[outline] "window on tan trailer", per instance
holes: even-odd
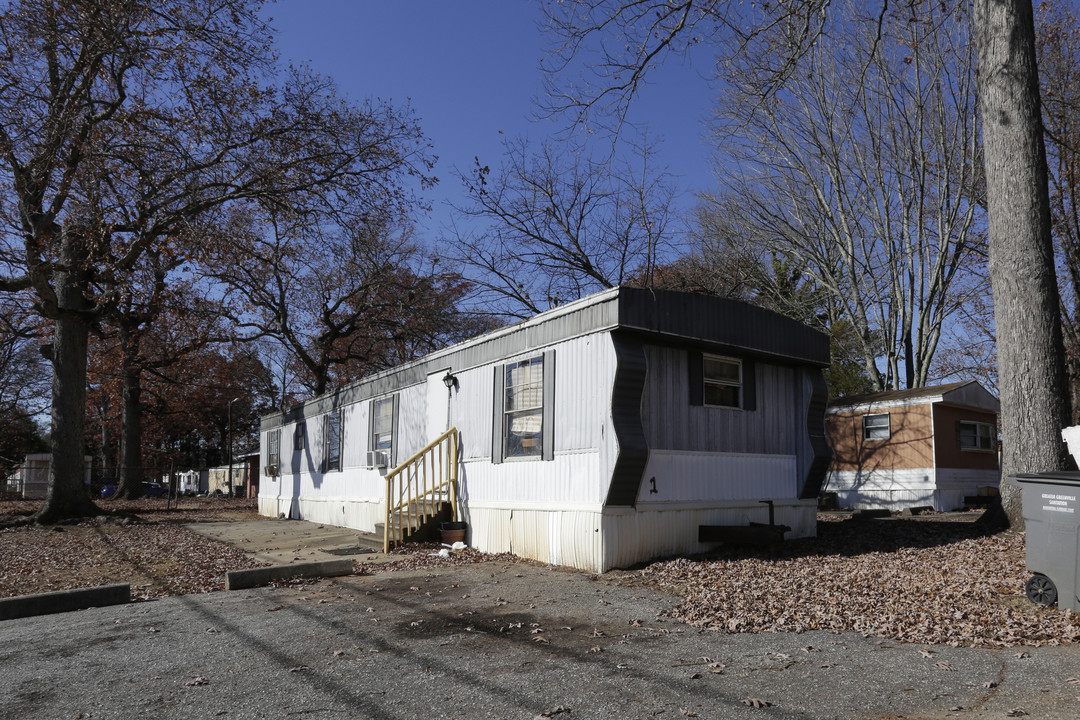
[[[958,425],[958,439],[961,450],[996,451],[996,428],[989,423],[974,421],[960,421]]]
[[[888,440],[891,435],[890,416],[887,412],[883,414],[871,414],[863,416],[863,440]]]

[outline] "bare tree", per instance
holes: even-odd
[[[188,229],[217,208],[255,198],[266,204],[284,196],[333,202],[341,198],[368,198],[380,205],[411,203],[402,178],[430,169],[426,143],[410,114],[384,103],[344,104],[328,80],[303,72],[278,73],[269,46],[269,35],[255,0],[224,0],[210,4],[189,0],[26,0],[8,5],[0,17],[0,169],[8,227],[0,259],[13,273],[0,279],[0,290],[33,290],[37,309],[53,328],[52,461],[48,497],[35,519],[42,522],[98,512],[82,486],[88,332],[115,305],[146,252],[184,256],[192,251]]]
[[[0,296],[0,475],[4,475],[21,462],[27,452],[42,452],[42,438],[35,417],[48,409],[49,377],[47,364],[40,352],[40,345],[43,341],[41,323],[28,307],[25,298]]]
[[[234,218],[231,240],[222,244],[225,254],[207,262],[217,268],[212,274],[227,287],[226,302],[237,309],[236,322],[249,339],[273,337],[286,349],[304,387],[318,396],[334,385],[398,364],[479,332],[483,327],[457,307],[467,288],[460,276],[433,268],[427,273],[420,268],[421,258],[410,240],[408,227],[397,226],[388,216],[358,213],[340,224],[332,217],[271,212]]]
[[[504,165],[496,171],[477,160],[471,174],[462,178],[468,194],[468,205],[455,208],[462,217],[480,222],[480,230],[459,231],[453,241],[470,277],[480,289],[477,299],[493,313],[522,319],[587,294],[629,282],[650,286],[659,259],[666,256],[672,240],[671,207],[675,191],[667,172],[655,166],[654,150],[647,144],[637,146],[622,159],[609,158],[598,160],[547,143],[535,148],[521,140],[505,143]]]
[[[19,298],[0,296],[0,414],[5,415],[18,411],[33,415],[48,410],[48,371],[47,364],[40,352],[42,330],[40,321],[28,307],[29,303],[21,302]]]
[[[887,15],[882,26],[874,18],[860,20],[854,8],[840,4],[842,20],[827,22],[826,33],[801,60],[803,68],[763,94],[757,81],[755,56],[741,56],[730,63],[728,90],[718,116],[720,167],[739,167],[739,173],[720,173],[724,191],[707,209],[727,231],[718,240],[742,246],[744,253],[784,258],[808,273],[855,329],[866,371],[877,390],[924,386],[931,378],[943,328],[984,285],[982,237],[976,233],[981,189],[974,61],[965,15],[954,8],[910,7]]]
[[[1059,302],[1050,229],[1046,158],[1043,144],[1033,16],[1030,0],[975,0],[973,25],[978,54],[978,81],[983,130],[983,154],[989,222],[988,251],[998,347],[998,375],[1002,401],[1003,473],[1060,469],[1068,464],[1059,428],[1068,421]],[[702,42],[715,49],[719,60],[729,59],[745,49],[761,60],[754,77],[761,88],[778,87],[797,70],[820,36],[825,16],[831,11],[829,0],[739,5],[717,2],[627,2],[623,0],[580,1],[548,4],[554,31],[561,41],[561,61],[552,67],[551,108],[575,110],[574,120],[603,109],[615,109],[617,120],[648,72],[667,53],[681,53]],[[1003,484],[1010,520],[1022,525],[1018,499]],[[868,10],[882,25],[891,4],[882,1]],[[582,84],[574,83],[575,62],[593,69]],[[909,0],[904,7],[927,8],[934,3]],[[775,53],[752,52],[770,45]],[[876,34],[869,45],[876,50],[878,39]]]

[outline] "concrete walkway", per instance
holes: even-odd
[[[251,554],[257,560],[275,565],[309,562],[348,557],[366,563],[385,563],[391,558],[374,548],[381,547],[381,538],[355,530],[298,520],[261,518],[242,522],[207,522],[190,524],[186,527],[194,532],[235,546]]]

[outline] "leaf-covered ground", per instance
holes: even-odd
[[[192,498],[167,503],[164,499],[150,498],[137,501],[109,501],[101,503],[102,510],[126,514],[133,519],[98,518],[47,528],[32,526],[0,530],[0,597],[4,597],[124,582],[132,584],[132,598],[139,599],[223,590],[225,571],[261,565],[238,548],[192,533],[182,523],[256,518],[252,499]],[[0,515],[28,515],[40,504],[32,501],[0,501]]]
[[[974,646],[1050,645],[1080,642],[1080,617],[1069,612],[1035,606],[1025,598],[1024,534],[984,535],[970,522],[946,522],[940,518],[855,521],[822,516],[816,538],[786,542],[776,556],[733,550],[708,557],[654,562],[639,570],[605,575],[609,582],[653,587],[679,596],[679,600],[667,614],[696,626],[731,632],[832,630],[850,631],[908,642]],[[188,531],[182,524],[203,521],[258,520],[253,501],[203,498],[182,501],[168,510],[164,499],[103,503],[104,508],[133,515],[139,520],[130,525],[100,518],[50,529],[31,527],[0,530],[0,597],[120,582],[132,583],[133,596],[139,599],[222,590],[225,571],[259,565],[244,551]],[[399,548],[393,561],[381,564],[353,561],[358,575],[489,562],[522,561],[507,555],[485,555],[470,549],[439,558],[440,544]],[[0,502],[0,515],[31,513],[36,504]]]
[[[894,519],[884,520],[819,521],[819,538],[787,542],[777,557],[731,552],[704,559],[680,559],[654,563],[625,578],[625,582],[638,582],[678,594],[682,599],[668,614],[694,625],[730,632],[833,630],[850,631],[908,642],[990,647],[1020,645],[1053,645],[1080,641],[1080,617],[1073,613],[1035,606],[1024,597],[1024,584],[1031,574],[1025,570],[1024,534],[983,535],[970,523]]]
[[[131,583],[133,598],[140,599],[223,590],[226,571],[266,565],[253,560],[245,550],[193,533],[184,524],[217,521],[259,521],[254,500],[219,498],[182,498],[169,502],[160,498],[146,498],[136,501],[106,501],[99,503],[102,510],[115,515],[47,528],[31,526],[0,530],[0,598],[115,583]],[[395,560],[378,564],[353,561],[357,574],[465,565],[495,560],[515,561],[511,555],[485,555],[471,549],[440,556],[441,544],[413,544],[394,550]],[[31,515],[40,505],[40,501],[0,501],[0,517]]]

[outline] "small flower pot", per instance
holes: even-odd
[[[464,542],[468,525],[464,522],[454,521],[452,522],[444,522],[440,523],[440,532],[443,544],[453,545],[456,542]]]

